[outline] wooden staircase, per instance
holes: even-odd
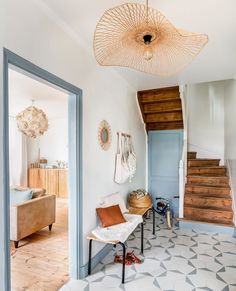
[[[155,130],[161,130],[182,129],[183,127],[182,107],[180,98],[179,87],[170,87],[166,88],[147,90],[138,92],[138,100],[140,108],[142,113],[143,119],[146,125],[146,131]]]
[[[232,202],[230,192],[229,179],[227,175],[227,167],[219,165],[220,161],[219,159],[200,159],[196,158],[197,152],[188,152],[188,162],[187,183],[185,186],[184,213],[184,220],[199,221],[233,226],[233,219]]]

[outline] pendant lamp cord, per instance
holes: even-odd
[[[149,15],[148,11],[149,5],[149,0],[146,0],[146,21],[148,26],[149,21],[148,20],[148,13]]]

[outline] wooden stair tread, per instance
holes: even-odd
[[[191,179],[195,180],[193,179],[206,180],[214,180],[212,181],[216,180],[219,181],[219,180],[227,182],[229,182],[229,177],[225,175],[220,175],[216,177],[217,176],[206,176],[206,177],[199,175],[194,174],[192,175],[187,175],[187,179],[188,177],[191,181]]]
[[[228,176],[222,175],[220,176],[216,176],[218,177],[213,176],[209,176],[205,177],[203,176],[203,178],[209,178],[210,180],[210,178],[214,179],[215,178],[220,179],[223,178],[221,179],[225,178],[228,179]],[[192,177],[196,178],[194,177],[201,178],[202,178],[202,176],[198,175],[194,174],[196,175],[187,175],[187,179],[189,177],[193,178]]]
[[[161,100],[157,102],[148,103],[143,105],[143,111],[145,114],[150,113],[158,113],[165,112],[180,111],[182,110],[181,101],[180,99],[174,99],[170,100],[165,100],[163,101]]]
[[[204,167],[204,170],[209,169],[227,169],[227,167],[225,166],[220,166],[222,165],[218,166],[207,166],[201,167],[203,166],[197,166],[193,167],[192,168],[197,170],[198,169],[203,169]],[[190,167],[188,167],[190,168],[192,167]]]
[[[194,166],[196,167],[188,167],[187,171],[187,175],[190,176],[194,175],[201,176],[206,176],[206,177],[210,176],[214,177],[213,176],[219,177],[220,176],[227,176],[227,168],[224,166],[208,166],[200,167]]]
[[[186,186],[201,187],[205,188],[209,188],[209,190],[213,190],[217,188],[218,190],[218,188],[223,190],[226,189],[231,189],[230,187],[225,185],[226,184],[221,185],[217,184],[217,185],[208,184],[204,183],[189,183],[189,181],[186,185]]]
[[[186,183],[186,186],[192,187],[207,188],[212,189],[210,190],[215,190],[216,188],[223,189],[231,189],[230,186],[221,186],[223,187],[216,185],[218,186],[210,185],[206,185],[192,184]]]
[[[203,186],[214,186],[223,187],[229,185],[229,177],[225,176],[212,176],[194,175],[188,175],[187,178],[187,183],[192,185],[195,184]]]
[[[177,121],[182,121],[183,119],[182,114],[182,110],[174,112],[171,111],[167,112],[155,113],[145,114],[146,116],[146,123],[160,122]]]
[[[197,158],[195,159],[189,159],[187,160],[187,164],[188,168],[195,167],[200,167],[202,168],[211,166],[215,166],[215,167],[219,166],[220,160],[221,159],[201,159]]]
[[[174,121],[170,122],[163,122],[151,123],[147,123],[146,125],[146,129],[147,131],[156,130],[161,130],[182,129],[183,127],[183,121]]]
[[[221,198],[226,199],[231,198],[231,196],[226,194],[222,194],[208,193],[186,193],[185,196],[192,195],[196,196],[194,197],[210,198]]]
[[[188,161],[190,159],[196,159],[197,155],[197,152],[196,152],[191,151],[187,152],[187,157]]]
[[[205,158],[197,158],[195,159],[187,159],[190,161],[197,161],[195,160],[200,161],[220,161],[220,159]]]
[[[162,88],[149,90],[139,91],[137,95],[138,100],[143,119],[146,126],[146,131],[157,130],[175,130],[183,128],[182,103],[180,98],[179,87],[175,85],[175,87]]]
[[[206,185],[191,183],[186,183],[185,186],[185,191],[186,195],[191,194],[198,196],[202,196],[221,197],[230,197],[230,193],[231,189],[229,185],[225,185],[221,186],[217,185]]]
[[[225,185],[227,184],[220,185],[222,184],[219,184],[213,185],[209,183],[210,184],[204,183],[191,183],[187,182],[189,183],[185,185],[190,186],[194,186],[205,187],[209,188],[207,187],[213,187],[211,188],[212,190],[216,188],[227,189],[232,189],[228,186]]]
[[[154,104],[166,102],[170,102],[180,100],[180,97],[177,95],[171,95],[167,96],[167,93],[164,98],[160,98],[162,97],[157,95],[147,98],[146,97],[146,101],[144,98],[141,98],[139,101],[139,103],[143,105],[150,104]]]
[[[185,218],[194,219],[194,220],[203,221],[213,222],[220,223],[232,223],[233,215],[233,214],[232,210],[226,210],[212,209],[198,208],[186,206],[184,209],[184,214]]]
[[[234,214],[233,213],[232,209],[228,208],[223,208],[222,206],[222,208],[211,206],[213,207],[203,206],[194,206],[194,207],[191,205],[187,205],[184,207],[189,208],[191,208],[198,209],[206,211],[206,210],[208,211],[212,211],[225,212],[230,213]]]
[[[224,210],[228,210],[232,211],[232,201],[231,197],[219,197],[203,196],[199,196],[188,194],[186,194],[184,200],[184,206],[187,207],[199,208],[220,210],[220,209]]]
[[[223,196],[223,197],[216,196],[218,197],[214,196],[209,195],[211,194],[204,196],[196,196],[195,194],[191,193],[187,193],[186,195],[185,193],[185,197],[191,197],[196,198],[196,197],[200,199],[210,199],[219,200],[223,199],[232,201],[232,200],[231,196],[227,197]]]
[[[138,91],[138,99],[140,103],[143,103],[156,102],[160,100],[167,100],[167,99],[171,100],[175,99],[179,99],[179,87],[177,86],[173,87],[169,87],[156,89],[152,89],[148,90]]]
[[[224,210],[214,209],[209,208],[207,209],[209,212],[214,213],[224,213],[228,214],[233,215],[233,213],[232,209],[230,210],[226,210],[222,209]],[[207,210],[204,208],[198,207],[189,206],[186,206],[186,209],[191,209],[199,211],[201,210],[203,211]]]

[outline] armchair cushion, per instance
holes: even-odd
[[[46,195],[46,190],[42,188],[35,188],[31,189],[32,191],[32,199],[42,197]]]
[[[10,204],[11,206],[20,204],[27,201],[32,199],[32,190],[28,189],[28,190],[19,191],[14,189],[11,189],[10,194]]]

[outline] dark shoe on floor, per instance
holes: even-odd
[[[126,256],[126,260],[127,259],[131,261],[133,262],[131,263],[141,264],[142,262],[134,253],[134,251],[130,252],[128,252]]]
[[[121,263],[122,265],[123,261],[123,257],[118,255],[117,254],[114,258],[114,262],[117,263]],[[125,261],[125,265],[132,265],[133,262],[129,259],[126,257]]]

